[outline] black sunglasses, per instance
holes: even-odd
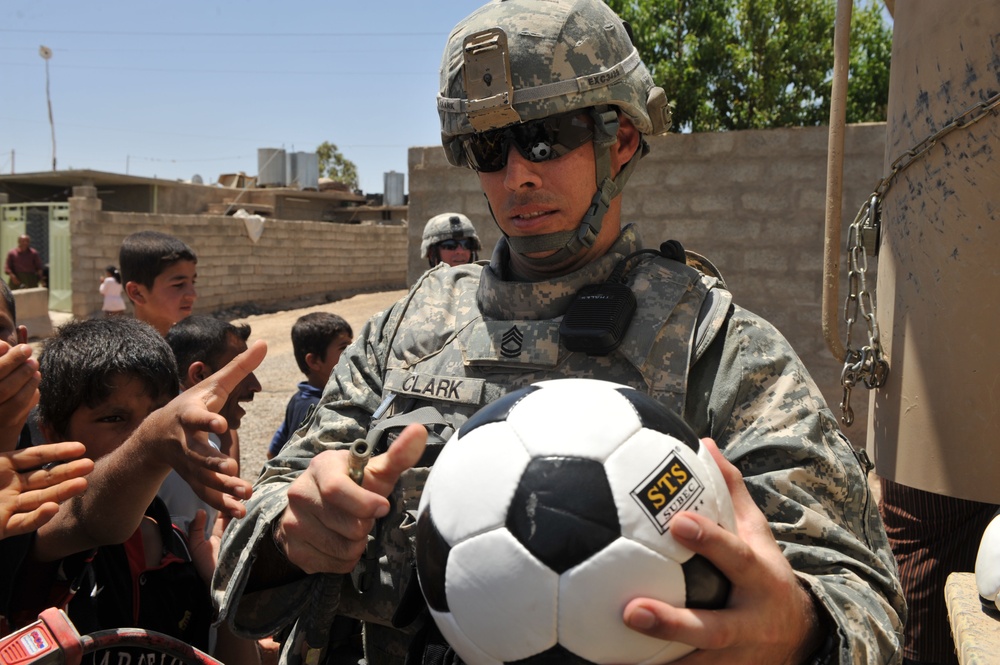
[[[473,251],[474,245],[472,239],[468,238],[464,238],[460,239],[447,239],[437,243],[437,247],[449,251],[454,251],[460,247],[469,251]]]
[[[460,136],[459,141],[469,167],[480,172],[497,172],[506,166],[510,146],[513,145],[524,158],[532,162],[542,162],[559,158],[590,141],[593,136],[592,122],[587,114],[576,111],[564,114],[527,122],[500,129]]]

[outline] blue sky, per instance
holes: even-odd
[[[39,45],[50,47],[49,76],[58,169],[83,168],[183,180],[199,173],[208,184],[224,173],[257,174],[257,148],[311,151],[324,141],[332,141],[358,168],[362,190],[381,193],[385,171],[407,172],[407,148],[438,143],[439,131],[435,103],[441,54],[451,27],[481,4],[483,0],[373,0],[349,2],[233,2],[121,0],[4,0],[0,5],[0,174],[48,171],[52,164],[52,136],[47,112],[45,62],[39,54]]]

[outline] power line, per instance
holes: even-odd
[[[118,134],[136,135],[146,137],[153,136],[209,140],[250,143],[257,145],[265,143],[288,143],[288,140],[271,141],[265,138],[257,137],[225,136],[217,133],[209,134],[202,134],[183,132],[174,132],[150,129],[123,128],[115,126],[103,126],[70,122],[63,122],[60,126],[89,130],[93,132],[106,132]],[[349,144],[337,141],[337,145],[341,148],[366,149],[389,149],[408,148],[412,143],[384,143],[380,144],[368,143]],[[36,120],[6,116],[0,116],[0,121],[10,123],[19,123],[33,125],[40,124]],[[298,143],[309,144],[309,141],[293,141],[289,143]]]
[[[125,71],[159,73],[227,75],[239,74],[244,75],[275,75],[286,76],[291,75],[324,76],[336,75],[341,76],[349,76],[356,79],[371,76],[386,76],[390,77],[405,76],[420,76],[433,74],[429,71],[417,72],[396,70],[392,71],[365,72],[361,73],[354,71],[346,72],[324,71],[314,70],[310,71],[299,69],[266,70],[256,69],[246,70],[194,69],[162,68],[127,67],[97,66],[66,64],[59,64],[59,70],[74,70]],[[31,66],[28,62],[0,62],[0,66],[22,67]],[[437,71],[432,73],[437,76]]]
[[[33,34],[56,34],[79,35],[162,37],[207,37],[244,38],[248,37],[263,38],[307,38],[311,37],[328,38],[335,38],[358,37],[368,39],[382,37],[438,37],[445,33],[439,32],[403,32],[385,33],[371,32],[367,33],[351,32],[311,33],[241,32],[160,32],[156,31],[146,32],[127,31],[93,30],[8,29],[0,28],[0,33]]]
[[[82,48],[74,46],[53,48],[53,52],[79,54],[108,53],[115,54],[132,53],[177,55],[176,47],[164,48],[150,48],[144,45],[139,45],[134,47],[112,48]],[[358,51],[357,47],[343,48],[304,48],[296,47],[293,52],[297,54],[350,55],[356,55]],[[185,54],[224,55],[232,56],[233,52],[232,48],[185,48]],[[255,54],[284,53],[290,53],[289,48],[274,46],[269,50],[265,49],[263,44],[256,44],[254,50]],[[403,53],[410,54],[414,53],[414,48],[388,48],[380,46],[379,53]],[[0,46],[0,52],[6,51],[23,52],[32,46]],[[428,44],[428,51],[433,46],[436,54],[437,46]]]
[[[188,159],[166,158],[147,157],[132,155],[127,155],[128,159],[133,160],[138,160],[150,162],[173,163],[185,163],[210,162],[245,159],[251,159],[257,157],[254,155],[241,155],[222,157]]]

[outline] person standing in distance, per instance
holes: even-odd
[[[43,276],[43,266],[39,253],[31,245],[30,235],[24,234],[18,237],[18,245],[8,252],[5,265],[5,269],[11,289],[30,288],[38,287]]]
[[[113,265],[107,265],[99,287],[99,291],[103,298],[102,311],[104,316],[114,316],[124,314],[126,310],[126,307],[123,296],[123,287],[121,283],[121,275],[117,268]]]

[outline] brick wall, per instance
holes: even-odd
[[[825,186],[828,134],[826,127],[677,135],[653,138],[649,155],[641,162],[624,191],[623,219],[638,224],[648,246],[672,237],[712,260],[724,275],[737,303],[775,323],[791,341],[838,416],[842,390],[839,382],[841,366],[826,348],[821,329]],[[487,248],[492,248],[499,236],[474,173],[448,165],[441,147],[410,148],[408,283],[412,283],[428,265],[418,254],[423,223],[436,213],[455,210],[468,214]],[[886,129],[882,123],[849,126],[846,137],[842,230],[853,218],[858,208],[882,176]],[[859,446],[864,443],[868,396],[865,390],[857,389],[852,400],[857,423],[847,431]],[[841,302],[845,294],[844,253],[841,249]]]
[[[209,312],[252,302],[264,308],[278,309],[366,292],[401,288],[405,285],[407,241],[405,226],[303,222],[267,220],[258,243],[251,242],[242,219],[222,216],[119,213],[102,211],[94,188],[76,187],[70,202],[73,297],[72,314],[79,319],[99,312],[103,301],[97,290],[105,265],[118,263],[118,251],[122,238],[138,230],[154,229],[175,235],[194,248],[198,255],[198,312]]]

